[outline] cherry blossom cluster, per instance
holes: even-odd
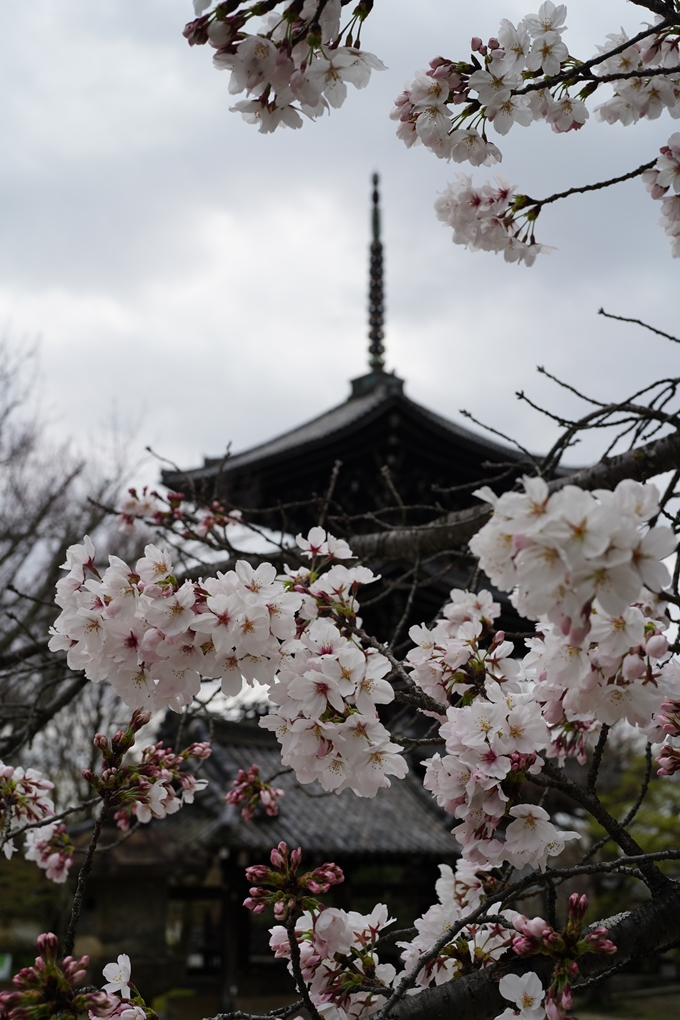
[[[260,720],[260,725],[275,732],[282,749],[282,764],[293,768],[300,783],[310,783],[316,779],[324,789],[339,792],[349,787],[359,796],[373,797],[380,788],[390,785],[389,774],[403,779],[408,769],[400,745],[393,743],[389,732],[377,716],[376,705],[390,703],[394,698],[393,688],[385,678],[391,669],[388,658],[371,648],[364,650],[356,638],[344,636],[336,624],[322,617],[311,621],[289,653],[269,692],[269,698],[278,708]],[[325,577],[337,574],[334,585],[352,584],[352,572],[366,568],[333,567]]]
[[[643,118],[654,120],[666,109],[674,120],[680,118],[680,74],[661,73],[654,75],[633,77],[613,82],[613,96],[594,110],[597,119],[609,124],[620,123],[627,127]],[[615,49],[621,49],[595,66],[599,76],[607,75],[628,74],[635,71],[649,71],[678,68],[680,64],[680,37],[677,26],[670,26],[643,40],[626,45],[630,37],[623,31],[608,35],[604,46],[597,47],[599,53],[604,55]],[[655,23],[660,23],[663,19],[657,15]]]
[[[551,89],[549,79],[573,61],[562,38],[565,31],[566,6],[548,1],[540,5],[539,13],[526,15],[516,26],[504,18],[496,35],[485,44],[480,37],[472,37],[470,61],[454,61],[441,57],[433,58],[427,70],[420,70],[397,98],[391,116],[400,122],[397,133],[407,146],[422,143],[440,158],[490,167],[502,160],[499,148],[486,137],[486,124],[491,123],[498,134],[506,135],[515,123],[526,127],[536,120],[546,120],[557,133],[581,128],[589,114],[582,100],[571,96],[567,86],[560,84]],[[526,78],[538,83],[546,79],[546,87],[523,95],[518,93]]]
[[[202,762],[211,755],[211,748],[209,742],[195,742],[178,754],[163,746],[162,741],[144,748],[140,761],[123,764],[124,755],[134,746],[136,733],[150,721],[150,713],[135,709],[127,728],[116,733],[110,743],[104,734],[96,734],[93,745],[102,753],[102,773],[98,775],[88,769],[82,771],[83,777],[109,806],[117,808],[114,816],[118,825],[124,832],[129,830],[133,817],[140,823],[148,823],[152,818],[162,818],[177,812],[184,804],[193,803],[195,794],[207,786],[207,780],[198,779],[192,774],[181,770],[190,757]]]
[[[336,864],[328,863],[298,878],[297,873],[302,857],[300,849],[290,852],[284,842],[270,853],[272,868],[260,865],[246,869],[247,880],[262,883],[250,890],[250,897],[244,902],[248,908],[259,913],[271,904],[277,920],[287,922],[286,926],[276,925],[271,930],[270,946],[276,957],[288,959],[290,972],[296,977],[292,959],[292,944],[297,943],[301,977],[307,986],[312,1001],[321,1014],[329,1020],[357,1020],[376,1011],[383,1002],[396,973],[392,965],[380,963],[376,950],[380,932],[393,922],[383,904],[376,905],[370,915],[325,906],[315,898],[344,880],[343,872]]]
[[[596,599],[601,611],[615,619],[640,597],[643,586],[658,592],[671,581],[663,560],[672,554],[677,543],[671,528],[660,526],[645,530],[645,523],[658,513],[658,491],[653,484],[641,484],[627,478],[614,489],[589,492],[569,484],[551,494],[544,479],[524,477],[524,492],[512,491],[498,497],[486,486],[475,494],[494,508],[491,520],[471,539],[470,546],[487,575],[502,591],[514,590],[512,601],[520,614],[533,620],[546,616],[576,648],[589,635],[592,625],[590,617]]]
[[[180,582],[174,577],[170,551],[149,544],[133,569],[121,559],[111,555],[108,568],[101,575],[94,563],[95,549],[87,537],[83,544],[69,548],[65,566],[70,573],[57,583],[57,604],[63,609],[54,626],[49,648],[66,652],[69,666],[96,682],[107,677],[128,707],[170,708],[179,712],[200,689],[201,675],[221,679],[226,694],[238,694],[244,676],[248,681],[272,679],[279,664],[281,643],[296,635],[295,613],[302,603],[301,595],[287,590],[271,564],[263,564],[255,570],[245,561],[237,562],[235,569],[197,582]]]
[[[196,18],[185,26],[184,35],[190,45],[210,45],[214,50],[213,63],[216,68],[230,71],[229,91],[233,96],[244,92],[249,97],[236,103],[231,109],[240,113],[246,122],[258,125],[261,132],[270,133],[280,126],[294,128],[302,127],[302,115],[314,120],[331,108],[339,108],[346,100],[348,83],[359,89],[367,86],[372,70],[385,70],[385,65],[374,55],[362,49],[360,43],[361,25],[373,6],[371,0],[359,0],[347,24],[341,27],[342,0],[307,0],[280,5],[276,3],[219,3],[211,10],[213,0],[194,0]],[[261,19],[253,27],[252,19]]]
[[[51,933],[45,933],[38,937],[36,945],[39,954],[33,966],[23,968],[13,977],[11,990],[0,992],[0,1020],[41,1020],[45,1017],[56,1016],[78,1020],[87,1013],[92,1017],[102,1018],[108,1016],[112,1003],[106,991],[81,991],[78,987],[84,980],[89,962],[89,956],[75,958],[69,955],[57,961],[58,937]]]
[[[285,792],[281,789],[263,781],[259,774],[259,767],[254,763],[248,770],[239,769],[237,777],[232,782],[233,789],[226,794],[225,799],[227,803],[236,806],[243,804],[241,815],[247,822],[254,817],[257,808],[260,803],[269,817],[276,817],[279,810],[277,800],[285,796]]]
[[[412,677],[429,696],[448,707],[452,696],[463,695],[476,684],[483,683],[486,677],[509,679],[519,675],[519,665],[512,657],[515,648],[510,641],[505,642],[503,632],[494,633],[492,625],[500,613],[500,607],[489,591],[470,592],[452,588],[449,597],[451,601],[444,606],[441,619],[431,628],[424,626],[412,626],[409,635],[415,646],[407,654],[407,660],[412,666]],[[493,634],[493,640],[487,649],[482,642]]]
[[[503,254],[505,261],[532,265],[539,254],[550,253],[553,249],[536,241],[534,235],[536,216],[536,205],[528,204],[525,196],[515,194],[515,190],[505,178],[497,174],[495,186],[489,181],[474,187],[471,176],[459,173],[455,182],[451,182],[435,201],[435,208],[438,219],[453,229],[452,243],[463,245],[472,251],[484,250]]]
[[[8,860],[17,849],[13,842],[12,833],[17,827],[46,820],[55,815],[54,805],[49,792],[54,788],[54,784],[45,778],[35,769],[9,766],[0,761],[0,844]]]
[[[543,760],[535,753],[549,743],[547,726],[537,711],[532,691],[513,692],[514,683],[502,685],[487,681],[486,690],[468,706],[448,708],[448,721],[439,729],[449,753],[442,759],[438,754],[427,760],[424,784],[443,808],[461,820],[452,831],[463,848],[463,857],[477,864],[509,862],[518,869],[528,866],[544,869],[548,857],[560,854],[568,841],[581,837],[577,832],[559,830],[552,823],[547,812],[537,805],[516,802],[525,777],[541,772]],[[503,843],[494,835],[504,817],[508,820]]]
[[[381,932],[394,921],[384,904],[377,904],[369,915],[332,907],[306,911],[295,921],[294,936],[299,948],[302,978],[308,985],[311,1000],[323,1017],[329,1020],[359,1020],[375,1012],[384,1004],[397,972],[392,964],[381,963],[376,949]],[[292,954],[288,929],[282,926],[275,926],[271,931],[270,945],[276,957],[290,960]],[[289,962],[289,970],[293,974],[293,965]]]
[[[540,773],[544,760],[537,754],[551,743],[548,727],[536,706],[534,685],[522,678],[512,642],[506,641],[503,631],[493,632],[492,623],[500,610],[488,591],[472,593],[454,589],[440,621],[432,628],[413,626],[409,635],[417,646],[408,653],[416,683],[446,708],[446,719],[439,731],[446,744],[447,755],[437,753],[423,763],[426,767],[424,784],[445,810],[461,820],[453,831],[466,859],[478,865],[508,861],[518,868],[528,865],[544,868],[548,857],[561,853],[567,841],[578,837],[577,833],[557,830],[542,807],[515,803],[526,777]],[[503,844],[494,836],[499,825],[506,816],[508,820]]]
[[[601,723],[610,725],[623,718],[647,732],[666,697],[680,696],[676,666],[667,664],[668,643],[663,631],[669,626],[662,601],[656,596],[671,580],[663,560],[674,552],[676,540],[672,530],[663,526],[645,530],[645,523],[658,512],[658,490],[626,479],[613,491],[587,492],[569,485],[551,495],[542,479],[525,479],[525,492],[506,493],[498,499],[486,488],[477,494],[495,507],[492,519],[470,542],[488,576],[503,590],[513,589],[512,602],[522,615],[538,620],[538,637],[527,642],[530,650],[523,663],[526,677],[536,681],[535,698],[543,707],[543,718],[555,731],[549,754],[573,753],[585,761],[585,745],[595,737]]]
[[[551,727],[552,743],[547,754],[561,758],[572,754],[585,763],[587,748],[597,737],[601,724],[612,725],[623,718],[653,739],[657,739],[659,722],[656,718],[666,698],[680,696],[680,679],[675,661],[668,662],[668,641],[662,632],[669,624],[651,598],[630,606],[616,616],[607,614],[595,603],[590,615],[589,633],[576,644],[565,636],[556,624],[544,619],[539,623],[541,635],[526,642],[532,648],[524,660],[526,674],[536,679],[535,697],[542,707],[543,717]],[[659,619],[651,618],[644,613],[658,613]]]
[[[673,257],[680,257],[680,132],[675,132],[668,140],[667,145],[662,147],[655,166],[643,174],[643,180],[647,189],[653,198],[662,202],[662,217],[659,221],[671,243]],[[680,117],[680,102],[677,108]],[[680,94],[680,84],[678,90]]]
[[[437,901],[415,923],[418,934],[412,941],[396,943],[403,951],[401,955],[405,973],[412,973],[419,965],[421,959],[455,924],[480,905],[494,884],[490,864],[479,865],[462,858],[456,862],[455,871],[448,865],[439,865],[440,877],[436,883]],[[498,915],[499,923],[470,924],[462,929],[454,940],[445,945],[437,956],[419,969],[415,986],[419,990],[432,984],[443,984],[469,971],[471,967],[480,969],[491,965],[512,947],[513,932],[508,927],[517,912],[508,909]]]
[[[680,65],[680,35],[676,26],[667,26],[643,40],[628,46],[625,32],[609,35],[585,78],[578,79],[583,63],[570,55],[563,39],[567,8],[546,0],[535,14],[529,14],[516,25],[504,18],[495,36],[486,43],[479,37],[472,38],[470,60],[456,61],[437,55],[427,69],[419,70],[397,98],[390,117],[398,123],[397,134],[408,147],[422,143],[441,159],[491,168],[503,159],[499,147],[486,136],[489,123],[498,135],[505,136],[516,123],[524,127],[543,120],[558,134],[581,129],[590,115],[585,100],[605,84],[598,79],[618,74],[630,76],[614,83],[612,97],[594,109],[599,121],[629,125],[645,117],[655,119],[666,109],[674,119],[680,117],[680,76],[671,72]],[[503,251],[506,260],[531,265],[540,252],[553,250],[534,241],[534,225],[541,206],[500,179],[497,188],[487,183],[475,189],[470,178],[461,174],[436,202],[438,217],[454,228],[453,241],[472,250]],[[674,256],[680,255],[680,198],[665,197],[661,222],[672,243]],[[657,183],[652,171],[647,184],[656,199],[669,184]],[[662,179],[675,171],[662,161],[660,168]],[[663,149],[662,160],[675,158]],[[574,82],[565,72],[574,69]]]
[[[497,915],[497,922],[487,920],[467,925],[431,959],[422,966],[421,960],[442,937],[482,903],[486,894],[493,889],[496,880],[490,875],[491,865],[478,866],[459,859],[454,872],[448,865],[439,865],[441,876],[436,885],[438,900],[415,924],[418,934],[411,942],[399,942],[405,973],[410,974],[419,968],[415,985],[417,992],[430,985],[444,984],[469,971],[489,967],[510,951],[521,957],[543,954],[554,959],[555,965],[547,996],[537,975],[508,975],[501,980],[500,993],[519,1008],[506,1010],[496,1020],[545,1020],[562,1020],[572,1004],[571,982],[579,970],[577,960],[587,953],[612,955],[617,949],[608,937],[608,930],[601,926],[582,933],[588,898],[574,894],[570,897],[567,926],[558,933],[541,917],[529,918],[511,908],[498,912],[498,903],[490,905],[488,914]]]
[[[64,823],[50,823],[42,827],[26,830],[24,854],[26,859],[35,861],[38,867],[45,870],[47,878],[58,884],[64,883],[68,877],[69,871],[72,865],[75,848]]]
[[[277,920],[285,921],[292,917],[296,917],[304,910],[317,910],[321,907],[315,897],[345,880],[342,869],[332,862],[328,862],[315,869],[300,876],[298,870],[302,860],[302,852],[300,848],[290,851],[285,842],[281,842],[270,853],[271,868],[265,865],[253,865],[246,869],[246,880],[258,884],[251,887],[249,896],[243,904],[254,913],[262,913],[268,906],[272,906]]]
[[[535,973],[528,982],[529,975],[501,983],[500,990],[502,995],[520,1007],[519,1011],[508,1009],[495,1020],[507,1020],[523,1016],[523,1007],[536,1011],[535,1020],[542,1020],[547,1014],[548,1020],[563,1020],[573,1004],[571,981],[579,974],[578,959],[589,953],[612,956],[618,949],[608,937],[608,929],[600,925],[583,934],[584,920],[588,905],[587,896],[575,893],[570,896],[567,926],[559,933],[539,916],[532,919],[520,914],[514,915],[513,924],[518,933],[512,940],[512,948],[518,956],[544,955],[556,959],[550,985],[542,1008],[543,991]],[[531,1004],[523,1000],[524,994],[533,998]]]
[[[359,587],[376,579],[371,571],[361,566],[347,567],[338,562],[353,556],[348,544],[317,527],[296,541],[311,565],[277,576],[273,565],[264,562],[255,570],[245,561],[236,562],[235,570],[195,582],[177,582],[169,552],[149,544],[134,570],[115,556],[102,576],[96,568],[91,540],[67,550],[68,576],[58,582],[57,602],[63,609],[54,627],[50,648],[65,650],[70,668],[83,670],[93,682],[107,677],[129,707],[169,707],[178,712],[199,690],[202,676],[221,678],[224,693],[238,694],[244,679],[270,685],[270,699],[278,709],[260,723],[275,731],[283,747],[283,764],[293,767],[302,783],[318,779],[325,789],[340,791],[349,786],[362,796],[372,796],[389,782],[388,775],[404,776],[408,766],[377,716],[376,705],[392,702],[395,694],[385,677],[391,669],[388,659],[372,648],[365,651],[354,635],[340,632],[357,624]]]
[[[650,738],[665,741],[659,751],[657,761],[659,765],[658,774],[664,776],[672,775],[680,769],[680,696],[673,699],[665,700],[656,714],[654,722],[656,729],[650,733]],[[665,673],[672,673],[680,680],[680,670],[677,660],[673,660],[666,665]]]

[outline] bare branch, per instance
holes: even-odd
[[[466,544],[491,516],[491,508],[485,505],[450,513],[432,524],[353,536],[349,539],[354,553],[361,559],[377,561],[389,561],[409,558],[417,554],[424,556]],[[549,482],[550,491],[556,491],[567,484],[577,485],[585,489],[613,488],[625,478],[643,481],[669,470],[676,470],[680,464],[680,432],[677,431],[643,446],[600,462],[593,466]]]
[[[639,319],[620,316],[608,313],[601,307],[598,311],[599,314],[605,317],[619,321],[626,322],[639,325],[648,330],[673,342],[680,343],[680,339],[656,328]]]

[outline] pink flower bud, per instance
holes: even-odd
[[[246,868],[245,873],[247,880],[254,883],[262,883],[269,882],[273,877],[270,869],[264,865],[254,865]]]
[[[499,40],[495,37],[491,37],[488,41],[488,49],[493,50],[498,49],[500,46]]]
[[[279,870],[285,870],[286,866],[286,862],[284,857],[282,855],[277,849],[273,849],[270,853],[270,859],[273,866],[274,867]]]
[[[646,665],[644,661],[640,656],[633,654],[629,654],[624,657],[622,667],[622,673],[625,679],[630,680],[640,679],[646,673]]]
[[[58,937],[53,933],[44,933],[39,935],[36,941],[36,947],[41,957],[46,960],[56,960],[58,949]]]
[[[645,644],[645,650],[647,655],[656,659],[660,659],[664,657],[668,650],[668,642],[666,638],[663,634],[655,634],[648,639]]]
[[[474,36],[471,41],[471,48],[472,52],[478,52],[482,48],[483,42],[480,37]]]

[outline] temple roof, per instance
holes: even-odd
[[[296,458],[334,442],[341,442],[353,435],[368,429],[387,410],[398,407],[444,441],[450,454],[466,451],[481,459],[521,461],[522,456],[517,450],[497,443],[471,431],[439,415],[407,397],[403,390],[404,382],[396,375],[378,371],[353,380],[351,394],[345,402],[302,424],[270,440],[226,458],[206,457],[202,467],[181,472],[167,470],[163,472],[163,483],[171,488],[183,488],[190,482],[198,484],[224,476],[265,468],[273,462]]]
[[[263,780],[282,772],[280,746],[271,732],[245,721],[240,723],[217,722],[212,742],[213,753],[202,772],[211,782],[201,799],[200,820],[195,812],[194,817],[178,823],[176,815],[166,824],[169,831],[186,825],[203,846],[226,847],[265,854],[282,839],[290,846],[301,845],[306,853],[330,855],[425,855],[441,860],[458,856],[460,849],[450,833],[451,819],[438,809],[430,795],[424,792],[420,781],[411,774],[404,780],[394,780],[389,788],[380,790],[375,798],[359,798],[350,789],[338,794],[324,792],[317,783],[302,786],[291,772],[279,775],[272,783],[284,790],[285,795],[279,802],[279,815],[272,818],[259,809],[252,821],[244,821],[239,808],[224,804],[224,796],[240,769],[246,770],[253,764],[258,765]]]
[[[456,487],[457,497],[445,503],[448,510],[471,504],[469,491],[464,499],[459,489],[498,473],[484,467],[485,461],[519,463],[523,458],[519,451],[476,434],[423,407],[404,394],[404,380],[385,371],[385,343],[384,250],[381,238],[381,216],[378,174],[372,175],[371,239],[369,249],[368,326],[368,373],[353,380],[347,401],[268,441],[231,456],[205,458],[202,466],[185,471],[164,470],[163,483],[172,489],[187,492],[206,502],[216,498],[241,508],[255,510],[308,501],[314,495],[326,491],[337,461],[343,466],[335,481],[334,497],[341,512],[356,516],[394,503],[395,486],[404,505],[430,504],[441,487]],[[303,510],[285,524],[301,529],[319,519],[317,508],[305,518]],[[390,471],[389,482],[384,477],[385,467]]]

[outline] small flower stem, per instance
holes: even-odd
[[[292,913],[286,924],[291,955],[291,961],[295,980],[300,994],[303,1000],[305,1006],[312,1020],[323,1020],[311,999],[308,988],[305,982],[302,974],[300,948],[295,933],[295,917]]]
[[[102,802],[102,808],[95,822],[94,830],[86,852],[85,859],[79,873],[67,932],[64,944],[62,957],[71,955],[74,947],[76,932],[80,917],[85,889],[104,822],[107,816],[109,808],[109,797],[105,796]]]

